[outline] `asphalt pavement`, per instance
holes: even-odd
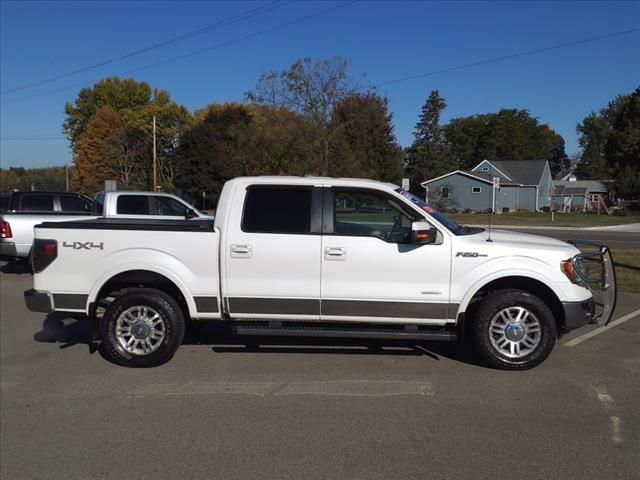
[[[276,478],[333,479],[630,479],[640,475],[640,295],[622,294],[615,317],[624,321],[611,329],[594,332],[594,327],[585,327],[560,340],[549,360],[527,372],[503,372],[478,365],[475,356],[452,345],[387,342],[260,338],[248,345],[211,323],[197,336],[189,337],[171,362],[155,369],[127,369],[110,364],[90,343],[87,321],[29,312],[23,305],[22,292],[31,286],[32,277],[18,267],[0,267],[0,479],[173,479],[177,478],[268,479]],[[599,333],[589,338],[582,337],[587,332]]]

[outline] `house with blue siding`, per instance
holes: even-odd
[[[421,182],[427,201],[444,210],[459,210],[484,211],[492,208],[495,200],[495,212],[503,212],[521,210],[537,211],[550,206],[554,188],[549,163],[545,160],[513,161],[494,161],[484,160],[469,171],[457,170],[442,176]],[[493,180],[499,178],[500,187],[496,190],[494,199]]]

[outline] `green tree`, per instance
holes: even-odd
[[[576,127],[579,137],[579,144],[582,150],[581,156],[575,172],[579,179],[604,179],[608,178],[605,150],[608,136],[609,137],[611,128],[608,122],[601,116],[592,112]]]
[[[349,95],[356,91],[355,83],[348,75],[349,60],[340,57],[334,57],[328,60],[313,61],[309,58],[299,59],[287,70],[276,72],[272,71],[261,75],[255,89],[246,93],[245,98],[248,102],[275,107],[283,107],[300,114],[307,118],[312,128],[314,150],[317,165],[314,170],[324,175],[330,175],[330,158],[331,146],[337,133],[334,129],[333,114],[335,107]]]
[[[577,170],[577,175],[586,178],[608,179],[612,181],[612,186],[616,196],[627,199],[635,199],[640,198],[640,87],[630,94],[617,96],[604,108],[597,112],[591,112],[577,127],[579,138],[579,143],[582,149],[580,161]]]
[[[451,148],[454,157],[463,169],[471,169],[483,159],[502,160],[549,160],[552,174],[556,175],[569,167],[569,160],[566,154],[564,140],[558,133],[531,116],[527,110],[509,109],[501,109],[498,113],[478,114],[472,116],[452,119],[444,128],[444,136]]]
[[[458,168],[458,163],[453,159],[450,147],[445,141],[440,121],[442,112],[446,107],[446,103],[437,90],[432,90],[422,108],[419,120],[415,127],[413,144],[407,149],[405,161],[405,171],[411,182],[411,191],[418,196],[423,194],[420,182],[442,175]]]
[[[354,92],[335,106],[331,128],[335,133],[334,140],[330,154],[329,170],[336,176],[360,177],[377,179],[399,183],[402,176],[402,150],[395,137],[391,114],[388,108],[388,100],[374,93],[359,94]]]
[[[75,161],[78,150],[77,146],[86,132],[90,120],[101,107],[108,106],[119,115],[123,130],[120,139],[121,169],[126,186],[136,185],[140,188],[151,188],[152,152],[152,118],[156,116],[157,136],[158,180],[164,190],[174,190],[173,182],[175,174],[175,157],[181,133],[191,124],[191,116],[187,109],[172,101],[168,92],[152,88],[147,82],[139,82],[133,79],[121,79],[117,77],[109,77],[98,82],[91,88],[83,88],[74,102],[65,104],[66,117],[63,126],[63,131],[70,140]]]

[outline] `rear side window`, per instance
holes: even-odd
[[[92,212],[93,214],[102,216],[104,211],[104,194],[97,194],[94,200],[92,208]]]
[[[29,194],[21,196],[20,207],[21,210],[32,211],[54,211],[54,206],[53,195],[47,194]]]
[[[148,198],[147,196],[139,195],[119,195],[117,201],[117,214],[140,215],[149,215]]]
[[[86,199],[78,196],[68,195],[60,195],[60,200],[61,210],[65,212],[89,212],[91,209],[91,203]]]
[[[311,233],[311,208],[312,190],[304,188],[264,188],[260,187],[248,189],[246,196],[242,224],[242,230],[246,232],[265,233]]]
[[[155,215],[172,216],[186,216],[188,207],[182,203],[170,197],[159,196],[151,198],[154,205],[154,209],[153,210]]]

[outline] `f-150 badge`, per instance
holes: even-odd
[[[481,257],[488,257],[488,255],[486,254],[481,254],[477,252],[457,252],[456,257],[474,258]]]

